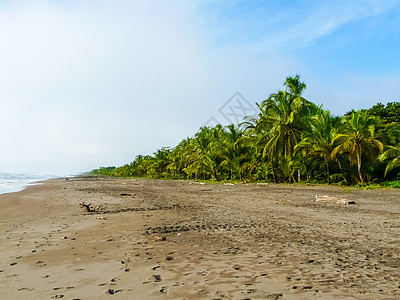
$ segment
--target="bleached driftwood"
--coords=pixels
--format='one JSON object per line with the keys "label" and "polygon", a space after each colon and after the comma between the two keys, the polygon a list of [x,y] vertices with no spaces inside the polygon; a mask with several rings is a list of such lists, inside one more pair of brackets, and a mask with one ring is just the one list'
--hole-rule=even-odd
{"label": "bleached driftwood", "polygon": [[337,197],[329,196],[325,195],[321,196],[316,195],[316,202],[320,202],[331,203],[335,204],[344,205],[355,204],[355,201],[350,201],[346,199]]}
{"label": "bleached driftwood", "polygon": [[104,208],[102,207],[104,206],[100,205],[96,207],[92,207],[91,204],[92,203],[86,204],[85,202],[82,202],[78,204],[83,208],[85,208],[87,212],[98,212],[102,210]]}

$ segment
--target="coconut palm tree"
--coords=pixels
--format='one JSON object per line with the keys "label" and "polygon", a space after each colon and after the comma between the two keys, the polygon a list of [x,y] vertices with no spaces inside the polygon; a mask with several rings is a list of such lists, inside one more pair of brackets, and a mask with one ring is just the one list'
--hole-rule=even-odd
{"label": "coconut palm tree", "polygon": [[[259,109],[259,113],[257,117],[251,116],[245,117],[244,122],[240,123],[244,130],[244,135],[240,138],[238,142],[245,145],[248,149],[248,153],[244,154],[244,162],[242,162],[241,172],[242,172],[250,168],[250,176],[253,170],[258,169],[258,170],[266,168],[260,166],[264,166],[267,160],[270,167],[273,178],[273,182],[277,183],[276,171],[274,167],[275,151],[276,147],[272,147],[269,143],[271,136],[271,123],[267,118],[267,113],[261,104],[255,103]],[[249,166],[251,165],[255,168]]]}
{"label": "coconut palm tree", "polygon": [[241,165],[240,166],[239,172],[240,172],[242,178],[246,178],[251,181],[256,180],[260,180],[256,174],[257,170],[261,168],[264,163],[262,159],[261,155],[263,154],[258,151],[257,152],[257,147],[253,147],[252,149],[249,148],[241,157],[243,161]]}
{"label": "coconut palm tree", "polygon": [[380,161],[389,161],[385,169],[385,173],[384,176],[386,177],[389,172],[396,168],[400,167],[400,147],[398,147],[388,146],[388,149],[379,156]]}
{"label": "coconut palm tree", "polygon": [[194,142],[194,148],[191,157],[191,164],[185,168],[193,174],[194,170],[197,178],[199,174],[203,175],[203,178],[210,177],[217,180],[221,180],[220,167],[223,160],[221,156],[222,143],[223,137],[223,126],[219,124],[212,128],[206,127],[202,127],[199,132],[195,135]]}
{"label": "coconut palm tree", "polygon": [[348,155],[351,165],[357,165],[357,172],[360,182],[364,184],[364,179],[361,172],[362,162],[362,155],[364,154],[371,158],[376,158],[378,150],[383,150],[383,143],[374,137],[375,125],[379,122],[377,118],[372,116],[367,112],[359,110],[352,113],[348,116],[342,118],[342,123],[339,129],[341,133],[339,133],[334,137],[333,142],[337,142],[339,145],[334,148],[332,152],[332,158],[335,158],[339,154],[344,153]]}
{"label": "coconut palm tree", "polygon": [[163,175],[166,171],[166,167],[171,163],[170,157],[169,156],[171,151],[169,147],[162,147],[162,148],[153,153],[153,158],[154,162],[153,163],[153,167],[155,171],[156,176],[159,177]]}
{"label": "coconut palm tree", "polygon": [[219,140],[219,152],[223,160],[221,163],[221,167],[225,168],[231,179],[232,180],[238,176],[240,177],[240,171],[239,173],[240,165],[240,159],[243,149],[238,141],[242,137],[243,133],[239,128],[232,124],[226,126],[223,131]]}
{"label": "coconut palm tree", "polygon": [[[293,159],[295,146],[300,142],[302,130],[306,127],[304,121],[316,108],[316,106],[302,97],[301,94],[307,86],[299,80],[299,74],[294,77],[288,77],[285,82],[286,90],[271,94],[269,98],[263,101],[259,107],[260,109],[259,117],[255,130],[261,134],[260,140],[265,141],[264,148],[264,155],[269,157],[272,167],[279,157],[284,158],[285,162],[289,162]],[[273,169],[273,174],[275,178],[275,172]]]}
{"label": "coconut palm tree", "polygon": [[333,118],[329,111],[325,110],[321,110],[319,114],[316,115],[309,118],[310,130],[303,133],[303,138],[301,142],[297,145],[296,149],[300,149],[306,151],[307,156],[313,157],[317,157],[321,158],[324,162],[326,173],[327,179],[327,183],[330,184],[330,171],[329,164],[332,159],[332,152],[335,148],[334,141],[335,131]]}

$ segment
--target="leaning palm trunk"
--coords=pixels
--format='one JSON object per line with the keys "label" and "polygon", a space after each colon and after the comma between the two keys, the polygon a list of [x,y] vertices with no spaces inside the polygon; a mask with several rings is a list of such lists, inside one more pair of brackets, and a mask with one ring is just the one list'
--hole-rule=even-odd
{"label": "leaning palm trunk", "polygon": [[274,166],[273,159],[271,159],[272,172],[273,178],[274,183],[277,183],[276,180],[275,167]]}

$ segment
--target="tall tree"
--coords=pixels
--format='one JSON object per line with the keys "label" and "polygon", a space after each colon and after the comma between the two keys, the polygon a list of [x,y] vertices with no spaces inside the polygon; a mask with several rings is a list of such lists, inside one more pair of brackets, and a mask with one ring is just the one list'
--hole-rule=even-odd
{"label": "tall tree", "polygon": [[358,110],[360,111],[352,112],[350,116],[347,116],[342,119],[342,124],[340,128],[341,132],[334,137],[333,142],[337,142],[340,144],[332,150],[332,157],[336,157],[337,154],[346,153],[349,157],[350,163],[353,165],[357,165],[357,171],[358,177],[361,183],[365,183],[361,170],[362,164],[362,155],[364,154],[371,158],[375,158],[378,154],[378,150],[383,150],[383,143],[374,137],[375,126],[378,122],[378,119],[372,116],[367,112]]}
{"label": "tall tree", "polygon": [[297,97],[301,96],[303,92],[306,88],[306,84],[305,83],[300,81],[300,76],[301,75],[297,74],[293,77],[287,77],[284,83],[284,86],[286,86],[288,92],[291,93],[292,96]]}
{"label": "tall tree", "polygon": [[307,155],[313,157],[318,157],[322,159],[324,163],[326,172],[327,179],[327,183],[330,184],[330,171],[329,164],[332,159],[332,153],[335,147],[334,144],[335,129],[334,126],[334,120],[332,116],[329,111],[321,110],[319,114],[316,115],[309,118],[310,128],[312,130],[304,132],[304,137],[299,144],[297,148],[306,150]]}
{"label": "tall tree", "polygon": [[[304,120],[316,106],[302,97],[301,94],[307,86],[300,81],[299,74],[294,77],[288,77],[285,81],[286,91],[280,91],[270,95],[270,97],[262,102],[260,106],[260,115],[256,126],[258,131],[262,134],[263,140],[267,140],[264,146],[264,154],[269,157],[272,164],[276,162],[281,158],[288,162],[292,160],[294,153],[294,148],[300,141],[302,129],[304,128]],[[275,178],[275,170],[273,174]]]}

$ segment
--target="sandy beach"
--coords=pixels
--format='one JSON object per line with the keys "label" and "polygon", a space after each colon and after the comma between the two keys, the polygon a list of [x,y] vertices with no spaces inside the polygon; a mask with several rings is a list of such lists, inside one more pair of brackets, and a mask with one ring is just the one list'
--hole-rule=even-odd
{"label": "sandy beach", "polygon": [[[243,184],[230,185],[218,184],[200,184],[187,181],[174,181],[89,177],[77,177],[50,180],[17,193],[0,195],[0,299],[275,299],[400,299],[400,190],[391,189],[369,190],[341,187],[305,185]],[[316,201],[316,195],[325,195],[356,202],[352,205]],[[78,203],[83,202],[104,208],[98,212],[86,212]]]}

